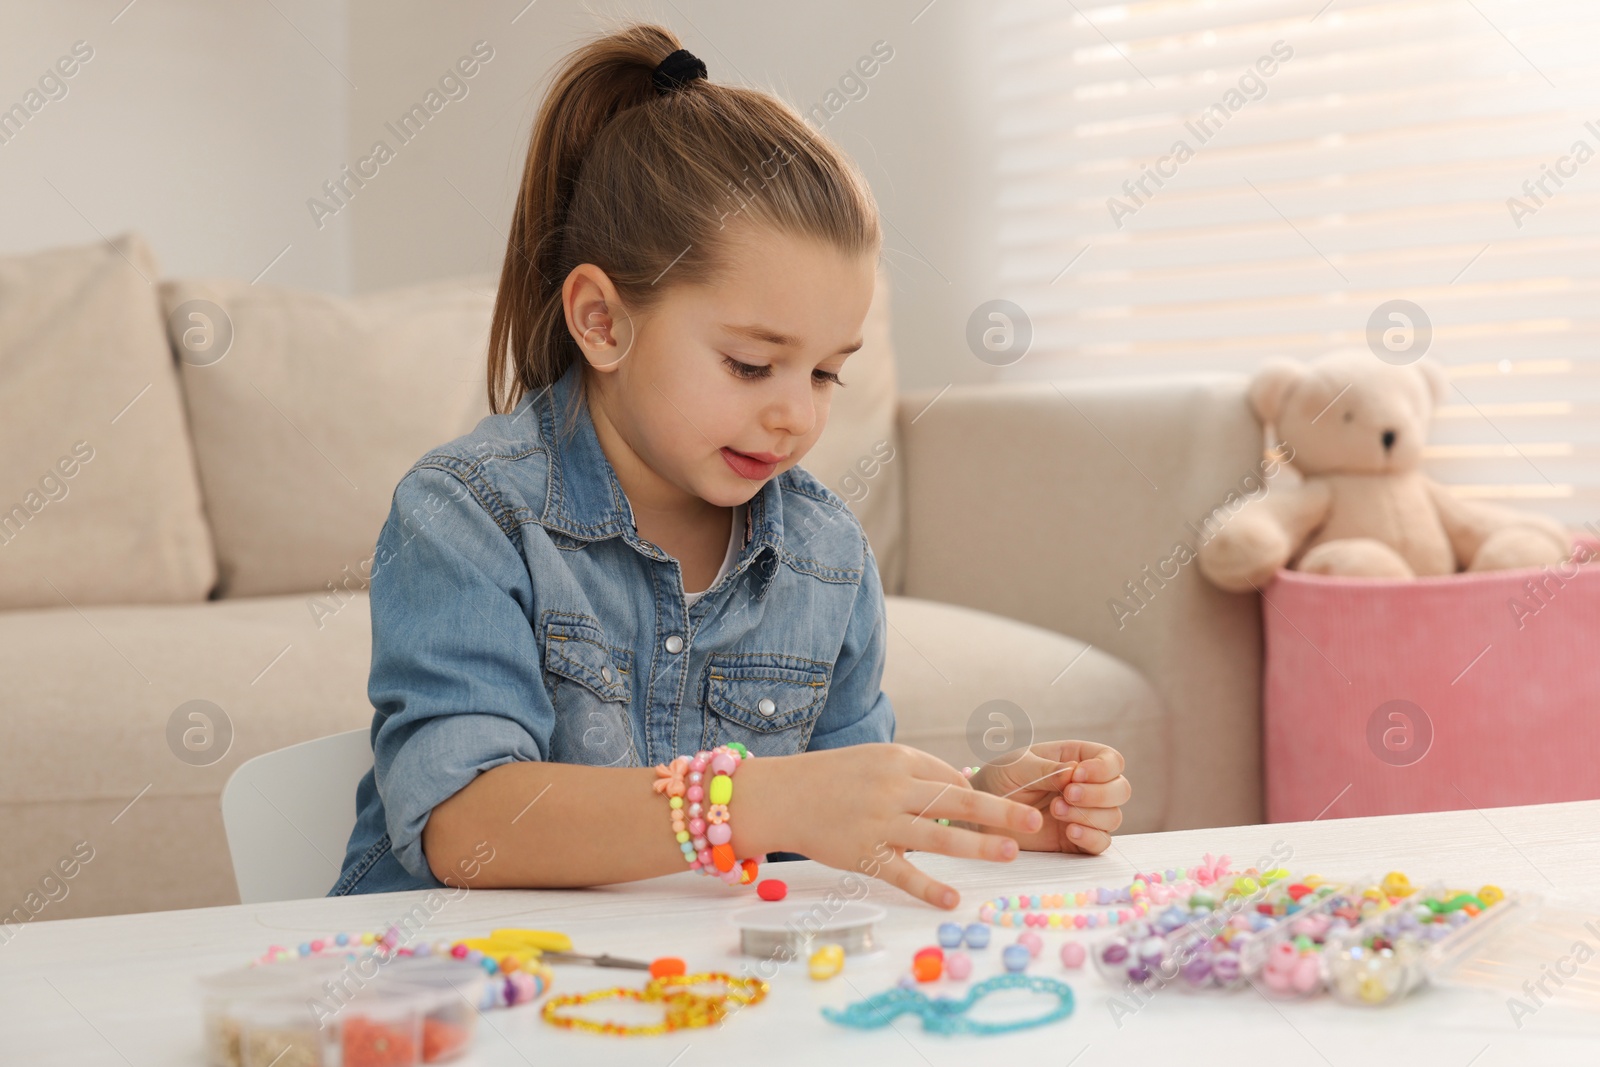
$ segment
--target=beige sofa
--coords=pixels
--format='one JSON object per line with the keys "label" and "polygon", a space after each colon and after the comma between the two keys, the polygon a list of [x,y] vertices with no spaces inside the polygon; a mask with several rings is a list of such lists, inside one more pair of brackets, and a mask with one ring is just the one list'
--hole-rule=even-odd
{"label": "beige sofa", "polygon": [[[0,941],[26,935],[27,923],[71,916],[222,904],[236,899],[216,798],[241,760],[299,741],[366,725],[370,631],[364,578],[395,482],[418,455],[467,430],[486,412],[481,374],[495,279],[463,277],[349,300],[230,281],[163,280],[148,244],[132,232],[107,243],[0,259],[0,391],[8,402],[0,433],[0,678]],[[1261,813],[1258,744],[1259,627],[1255,602],[1214,591],[1190,567],[1158,574],[1175,547],[1257,461],[1261,442],[1238,381],[962,387],[898,396],[890,340],[887,278],[880,278],[864,349],[851,360],[828,433],[805,465],[850,501],[866,526],[885,575],[891,642],[884,685],[897,711],[899,740],[969,764],[997,706],[1037,739],[1088,736],[1122,749],[1135,790],[1127,831],[1254,822]]]}

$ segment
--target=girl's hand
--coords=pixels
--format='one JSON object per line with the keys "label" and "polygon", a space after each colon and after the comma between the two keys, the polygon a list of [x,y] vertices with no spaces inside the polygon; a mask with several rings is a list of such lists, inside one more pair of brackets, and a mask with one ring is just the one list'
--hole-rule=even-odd
{"label": "girl's hand", "polygon": [[[754,760],[741,769],[736,784],[733,826],[739,849],[793,850],[826,865],[879,878],[939,908],[953,909],[961,899],[956,890],[921,871],[905,857],[910,849],[1007,863],[1019,854],[1016,839],[1041,832],[1046,820],[1033,806],[975,790],[958,770],[920,750],[893,743],[874,743]],[[940,818],[959,820],[979,828],[938,824]]]}
{"label": "girl's hand", "polygon": [[1040,830],[1016,836],[1019,847],[1033,851],[1098,854],[1110,846],[1111,835],[1122,823],[1121,807],[1131,797],[1131,784],[1121,775],[1126,762],[1118,751],[1099,743],[1072,740],[1037,743],[1009,762],[986,764],[972,778],[973,789],[1004,796],[1049,814]]}

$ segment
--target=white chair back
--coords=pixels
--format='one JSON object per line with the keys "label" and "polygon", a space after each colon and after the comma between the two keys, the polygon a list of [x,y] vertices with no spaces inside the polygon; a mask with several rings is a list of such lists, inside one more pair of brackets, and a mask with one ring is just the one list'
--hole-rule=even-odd
{"label": "white chair back", "polygon": [[294,745],[247,760],[230,777],[221,794],[222,817],[242,904],[324,896],[338,879],[348,838],[355,824],[355,791],[360,780],[373,765],[369,728],[363,728]]}

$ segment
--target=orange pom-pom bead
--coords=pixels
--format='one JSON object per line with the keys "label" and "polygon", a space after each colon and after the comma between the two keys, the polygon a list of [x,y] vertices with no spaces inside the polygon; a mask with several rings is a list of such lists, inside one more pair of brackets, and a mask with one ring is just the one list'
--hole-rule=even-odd
{"label": "orange pom-pom bead", "polygon": [[650,962],[650,973],[653,978],[660,979],[666,977],[683,976],[686,972],[686,964],[683,959],[675,957],[662,957]]}

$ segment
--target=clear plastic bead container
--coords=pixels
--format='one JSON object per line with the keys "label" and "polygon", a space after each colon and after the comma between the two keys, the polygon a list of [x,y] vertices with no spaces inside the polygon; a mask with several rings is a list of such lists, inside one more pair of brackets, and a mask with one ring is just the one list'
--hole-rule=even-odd
{"label": "clear plastic bead container", "polygon": [[1439,972],[1486,939],[1495,936],[1525,917],[1533,898],[1523,895],[1499,896],[1474,915],[1459,907],[1437,912],[1428,902],[1452,901],[1472,894],[1435,886],[1407,897],[1394,907],[1332,937],[1326,953],[1329,987],[1337,998],[1347,1004],[1377,1007],[1397,1003],[1427,982],[1431,972]]}
{"label": "clear plastic bead container", "polygon": [[[1089,953],[1100,976],[1110,984],[1148,989],[1173,984],[1186,989],[1236,988],[1247,979],[1239,950],[1244,939],[1257,935],[1270,921],[1254,911],[1256,905],[1266,899],[1278,882],[1263,888],[1251,881],[1244,892],[1230,894],[1240,885],[1238,877],[1205,891],[1215,909],[1172,904],[1139,920],[1119,925],[1094,945]],[[1190,895],[1191,904],[1199,894]]]}
{"label": "clear plastic bead container", "polygon": [[474,1042],[480,1005],[485,1004],[489,977],[480,967],[457,960],[431,957],[355,958],[325,956],[254,965],[209,978],[202,983],[202,1029],[207,1063],[214,1067],[396,1067],[449,1062],[469,1052]]}
{"label": "clear plastic bead container", "polygon": [[206,1062],[212,1067],[242,1067],[245,1060],[239,1007],[287,999],[290,1003],[320,994],[322,982],[335,979],[343,969],[344,961],[323,957],[295,961],[292,966],[249,966],[209,977],[201,983],[202,1033]]}

